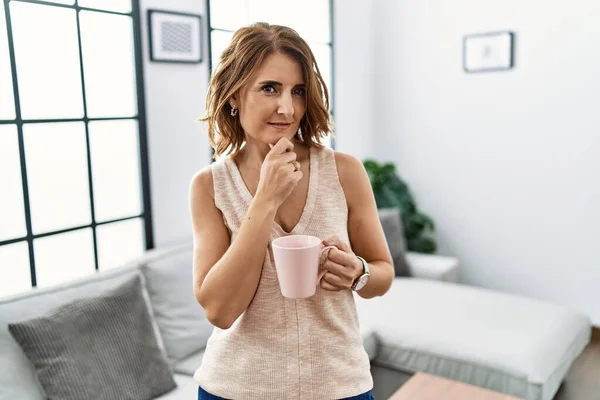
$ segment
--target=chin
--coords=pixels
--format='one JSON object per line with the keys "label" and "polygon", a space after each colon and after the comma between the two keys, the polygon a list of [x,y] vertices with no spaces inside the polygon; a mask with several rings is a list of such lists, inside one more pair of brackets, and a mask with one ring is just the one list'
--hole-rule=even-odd
{"label": "chin", "polygon": [[282,138],[286,138],[291,141],[293,140],[293,139],[296,135],[296,131],[291,131],[287,132],[286,131],[280,132],[276,132],[272,134],[268,135],[268,137],[267,142],[271,143],[275,143],[276,142],[280,139]]}

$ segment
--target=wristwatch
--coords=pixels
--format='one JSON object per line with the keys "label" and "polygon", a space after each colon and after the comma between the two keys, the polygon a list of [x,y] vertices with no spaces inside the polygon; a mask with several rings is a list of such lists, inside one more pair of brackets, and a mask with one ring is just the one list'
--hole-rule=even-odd
{"label": "wristwatch", "polygon": [[358,291],[360,290],[366,285],[370,278],[370,271],[367,263],[362,257],[358,256],[356,257],[362,262],[363,266],[363,274],[356,279],[350,288],[354,291]]}

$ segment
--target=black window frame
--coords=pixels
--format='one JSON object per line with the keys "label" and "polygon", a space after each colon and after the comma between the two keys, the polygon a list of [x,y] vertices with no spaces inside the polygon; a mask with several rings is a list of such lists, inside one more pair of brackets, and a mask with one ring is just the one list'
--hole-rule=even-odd
{"label": "black window frame", "polygon": [[[34,289],[37,285],[34,249],[34,240],[41,238],[91,228],[93,236],[93,246],[95,269],[99,270],[97,232],[96,227],[123,221],[141,218],[144,222],[145,250],[154,248],[150,191],[150,184],[145,102],[143,71],[142,39],[139,0],[132,0],[132,8],[130,12],[119,12],[80,6],[76,0],[73,5],[62,4],[36,0],[3,0],[8,41],[8,47],[13,85],[13,90],[15,113],[15,119],[5,120],[0,120],[0,125],[16,125],[19,151],[25,218],[26,232],[25,236],[0,241],[0,247],[21,242],[27,242],[30,266],[31,285]],[[10,7],[12,1],[72,9],[76,10],[76,21],[81,79],[83,111],[83,118],[41,119],[23,120],[21,116],[21,107],[19,93],[18,73],[16,64]],[[33,234],[24,139],[23,124],[42,123],[59,123],[61,122],[83,122],[85,126],[87,169],[91,218],[92,223],[38,234]],[[126,117],[112,117],[88,118],[87,113],[86,93],[80,23],[80,11],[90,11],[132,17],[135,73],[137,102],[137,115]],[[113,121],[126,120],[136,120],[138,125],[139,155],[143,208],[141,214],[100,222],[96,221],[95,212],[89,127],[90,121]]]}

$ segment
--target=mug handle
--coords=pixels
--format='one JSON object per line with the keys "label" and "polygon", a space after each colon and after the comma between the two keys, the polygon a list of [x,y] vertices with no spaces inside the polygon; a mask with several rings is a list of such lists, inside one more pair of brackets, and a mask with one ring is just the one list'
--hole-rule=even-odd
{"label": "mug handle", "polygon": [[[317,278],[317,287],[318,287],[321,281],[321,280],[326,273],[328,271],[324,270],[320,272]],[[321,250],[321,256],[322,256],[324,252],[334,248],[337,249],[337,247],[332,245],[328,246],[324,246]]]}

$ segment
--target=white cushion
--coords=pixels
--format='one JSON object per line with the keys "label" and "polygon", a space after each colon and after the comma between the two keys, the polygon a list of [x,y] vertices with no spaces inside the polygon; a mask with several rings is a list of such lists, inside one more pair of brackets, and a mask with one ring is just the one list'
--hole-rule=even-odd
{"label": "white cushion", "polygon": [[158,397],[155,399],[164,400],[185,400],[196,399],[198,396],[198,385],[191,376],[180,374],[174,374],[174,379],[177,385],[176,389],[173,390],[164,395]]}
{"label": "white cushion", "polygon": [[473,384],[531,400],[551,399],[572,363],[590,340],[591,324],[589,318],[567,307],[529,298],[464,285],[413,278],[396,278],[389,292],[382,297],[368,300],[357,298],[360,322],[374,330],[380,341],[376,363],[407,372],[424,371]]}
{"label": "white cushion", "polygon": [[418,278],[423,278],[442,281],[455,282],[459,282],[459,261],[457,258],[432,254],[426,254],[414,252],[406,252],[406,259],[409,266],[411,276]]}
{"label": "white cushion", "polygon": [[160,331],[169,359],[173,363],[201,350],[205,347],[208,339],[212,332],[213,327],[206,318],[203,309],[194,297],[193,288],[193,259],[192,242],[190,241],[181,246],[172,246],[162,250],[154,250],[154,257],[142,266],[141,270],[146,279],[146,287],[151,301],[155,319]]}

